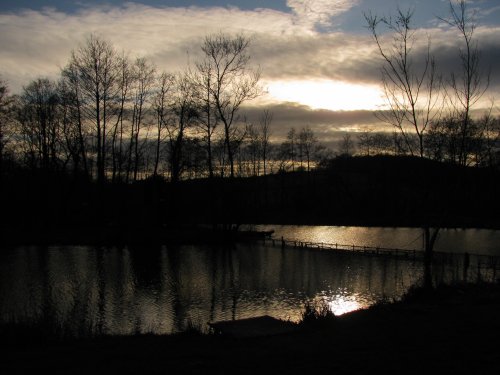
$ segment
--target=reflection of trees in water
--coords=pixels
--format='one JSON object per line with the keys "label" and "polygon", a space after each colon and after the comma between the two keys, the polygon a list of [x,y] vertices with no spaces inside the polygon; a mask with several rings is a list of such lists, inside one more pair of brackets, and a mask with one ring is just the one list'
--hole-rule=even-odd
{"label": "reflection of trees in water", "polygon": [[[254,245],[231,246],[189,246],[144,248],[101,248],[83,247],[21,248],[5,253],[1,262],[0,309],[2,321],[51,321],[75,336],[100,333],[115,334],[129,334],[137,332],[169,333],[185,329],[189,322],[203,326],[209,321],[241,318],[268,314],[283,318],[298,317],[304,301],[316,298],[356,298],[363,306],[385,297],[396,298],[402,295],[409,286],[418,281],[422,270],[421,264],[411,260],[332,253],[299,249],[285,249]],[[472,256],[464,277],[463,256],[443,255],[435,265],[435,282],[459,280],[465,277],[472,281],[497,277],[489,264],[490,259]]]}
{"label": "reflection of trees in water", "polygon": [[185,316],[184,305],[183,307],[181,296],[182,280],[180,270],[181,254],[180,256],[178,247],[166,252],[167,268],[165,270],[170,277],[169,283],[166,288],[170,289],[172,318],[172,330],[181,330]]}

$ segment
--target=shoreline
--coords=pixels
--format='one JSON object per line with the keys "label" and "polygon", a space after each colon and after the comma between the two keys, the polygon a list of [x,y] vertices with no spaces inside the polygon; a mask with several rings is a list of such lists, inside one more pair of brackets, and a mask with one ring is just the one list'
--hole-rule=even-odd
{"label": "shoreline", "polygon": [[451,373],[494,373],[500,370],[500,357],[496,346],[500,324],[497,314],[500,308],[500,284],[460,284],[452,286],[439,287],[430,294],[426,294],[415,288],[402,302],[382,303],[370,308],[342,315],[336,318],[334,324],[320,329],[307,330],[281,335],[239,339],[189,333],[164,336],[144,335],[125,337],[101,337],[90,339],[40,343],[14,343],[3,340],[5,358],[0,362],[4,373],[25,373],[36,370],[45,370],[57,373],[162,373],[167,372],[192,374],[241,373],[301,373],[312,370],[326,370],[341,374],[349,373],[358,374],[377,371],[417,374],[425,371]]}
{"label": "shoreline", "polygon": [[[243,241],[253,241],[271,238],[264,231],[249,229],[239,231],[229,230],[213,230],[210,225],[176,225],[168,226],[131,228],[114,226],[99,226],[77,225],[61,226],[56,228],[50,227],[37,228],[4,226],[0,246],[11,245],[43,245],[47,246],[54,245],[116,245],[137,244],[166,245],[171,244],[178,245],[201,244],[222,244]],[[322,223],[310,224],[265,223],[251,224],[242,224],[243,227],[249,228],[260,225],[267,226],[313,226],[391,228],[422,228],[417,225],[384,225],[377,223],[366,224],[358,222],[356,223],[344,222],[335,224]],[[442,230],[484,230],[499,231],[500,227],[482,225],[484,226],[441,226]]]}

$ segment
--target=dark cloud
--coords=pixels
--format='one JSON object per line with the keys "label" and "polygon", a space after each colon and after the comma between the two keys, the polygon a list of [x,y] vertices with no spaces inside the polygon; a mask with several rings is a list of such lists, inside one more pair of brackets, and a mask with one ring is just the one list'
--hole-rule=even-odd
{"label": "dark cloud", "polygon": [[310,126],[322,141],[329,142],[339,139],[347,131],[353,131],[360,132],[365,130],[378,129],[382,128],[387,130],[387,126],[379,123],[373,111],[360,110],[350,111],[313,110],[306,106],[299,105],[292,103],[281,103],[279,104],[263,106],[247,106],[242,108],[242,112],[249,123],[258,124],[259,119],[264,109],[269,110],[273,115],[272,131],[273,137],[277,142],[285,139],[287,132],[292,128],[299,130],[306,126]]}
{"label": "dark cloud", "polygon": [[378,83],[380,79],[379,59],[369,37],[351,36],[347,38],[345,34],[336,33],[324,35],[279,36],[260,34],[255,37],[252,52],[252,58],[261,65],[264,77],[272,79],[328,79],[355,82]]}

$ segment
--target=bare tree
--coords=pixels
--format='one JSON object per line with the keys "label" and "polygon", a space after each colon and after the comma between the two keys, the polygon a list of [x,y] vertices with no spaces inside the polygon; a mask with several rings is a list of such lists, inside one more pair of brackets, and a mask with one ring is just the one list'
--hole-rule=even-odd
{"label": "bare tree", "polygon": [[62,78],[59,82],[57,87],[59,99],[60,114],[62,125],[63,140],[61,140],[65,146],[66,155],[64,163],[64,166],[71,160],[74,175],[79,174],[85,163],[84,148],[82,148],[82,143],[83,135],[81,132],[81,122],[78,121],[78,99],[76,99],[71,87],[66,79]]}
{"label": "bare tree", "polygon": [[111,108],[113,99],[116,93],[116,83],[117,75],[115,50],[109,42],[92,34],[87,40],[85,44],[72,53],[70,64],[75,70],[76,76],[79,80],[79,87],[81,91],[82,98],[85,104],[84,108],[87,119],[93,123],[96,131],[97,175],[97,179],[99,183],[103,183],[106,178],[105,172],[107,129],[109,117],[114,114]]}
{"label": "bare tree", "polygon": [[380,155],[383,154],[391,154],[393,150],[393,140],[392,135],[384,133],[375,133],[372,138],[372,146],[375,153]]}
{"label": "bare tree", "polygon": [[369,156],[372,151],[373,153],[373,139],[372,135],[370,131],[365,131],[358,135],[358,147],[364,155]]}
{"label": "bare tree", "polygon": [[202,138],[206,145],[207,159],[207,165],[210,179],[214,176],[212,148],[213,136],[219,122],[219,117],[212,91],[214,86],[214,81],[216,76],[212,59],[211,60],[207,58],[204,61],[200,62],[196,65],[197,71],[193,76],[197,91],[198,99],[200,103],[199,119],[197,123],[203,135]]}
{"label": "bare tree", "polygon": [[299,134],[299,145],[302,152],[301,152],[304,156],[306,160],[307,166],[307,171],[310,172],[310,164],[316,152],[318,144],[318,140],[309,126],[305,126],[307,127],[302,128]]}
{"label": "bare tree", "polygon": [[163,133],[166,128],[169,115],[169,105],[170,95],[175,82],[175,78],[173,75],[162,72],[157,79],[157,85],[158,85],[156,93],[153,99],[153,108],[156,118],[156,135],[155,154],[153,175],[157,177],[160,158],[161,145],[164,137]]}
{"label": "bare tree", "polygon": [[132,159],[132,145],[133,147],[133,157],[134,161],[133,176],[133,181],[137,181],[139,168],[141,147],[140,136],[146,109],[147,102],[152,93],[153,85],[155,81],[155,74],[156,70],[155,66],[151,64],[144,58],[138,58],[134,65],[133,99],[132,124],[131,138],[129,148],[129,167]]}
{"label": "bare tree", "polygon": [[451,99],[453,107],[457,113],[455,114],[460,120],[460,130],[461,136],[459,156],[459,164],[465,166],[468,160],[468,152],[467,141],[469,129],[471,125],[471,109],[478,101],[482,97],[489,85],[489,74],[486,76],[481,68],[481,56],[477,40],[473,37],[477,26],[474,19],[474,14],[469,12],[466,0],[459,0],[456,4],[450,0],[449,2],[450,14],[450,19],[440,18],[459,31],[463,44],[459,49],[460,72],[452,72],[450,79],[450,84],[453,95]]}
{"label": "bare tree", "polygon": [[210,35],[205,38],[201,48],[205,55],[206,63],[213,67],[213,84],[210,84],[210,92],[213,98],[220,120],[224,126],[225,146],[230,167],[230,176],[234,178],[234,151],[232,147],[232,140],[238,132],[235,127],[238,119],[238,112],[242,104],[247,101],[256,98],[261,92],[258,82],[261,74],[258,70],[251,70],[248,66],[250,58],[248,51],[250,40],[241,35],[233,37],[220,33],[214,35]]}
{"label": "bare tree", "polygon": [[[74,129],[77,137],[77,147],[74,152],[78,153],[72,156],[77,164],[79,164],[80,158],[85,176],[89,177],[89,172],[87,152],[87,136],[84,124],[84,111],[83,107],[84,103],[84,99],[82,95],[81,82],[79,75],[78,68],[75,63],[70,62],[62,71],[61,88],[63,93],[64,103],[66,107],[66,130]],[[79,168],[76,164],[74,168]]]}
{"label": "bare tree", "polygon": [[252,167],[253,167],[253,171],[252,176],[258,176],[260,172],[260,154],[261,150],[260,148],[261,144],[260,139],[259,129],[254,126],[254,124],[248,124],[246,128],[246,133],[248,141],[247,147]]}
{"label": "bare tree", "polygon": [[58,112],[59,108],[59,98],[57,88],[55,84],[47,79],[40,78],[32,82],[23,89],[23,93],[21,97],[21,104],[18,117],[27,149],[26,155],[32,167],[38,167],[44,170],[53,170],[57,168],[59,163],[61,135],[61,123]]}
{"label": "bare tree", "polygon": [[494,118],[492,114],[492,107],[490,107],[490,110],[484,114],[482,118],[478,120],[479,126],[481,130],[481,138],[482,146],[480,151],[481,153],[481,162],[477,163],[480,165],[494,166],[494,155],[496,147],[500,140],[500,118]]}
{"label": "bare tree", "polygon": [[7,128],[11,120],[10,116],[12,100],[9,94],[8,84],[0,78],[0,180],[3,173],[4,155],[6,147],[8,140],[7,132],[8,132]]}
{"label": "bare tree", "polygon": [[112,179],[113,183],[117,179],[121,180],[122,176],[125,158],[124,149],[124,134],[125,126],[124,122],[126,115],[127,105],[130,100],[130,93],[132,90],[132,86],[134,79],[132,66],[127,56],[123,53],[117,60],[117,82],[118,88],[116,98],[116,120],[112,130],[112,143],[111,147],[112,153]]}
{"label": "bare tree", "polygon": [[269,156],[270,140],[271,132],[270,128],[273,118],[273,113],[266,109],[262,114],[259,121],[260,129],[260,149],[262,157],[263,165],[263,172],[265,176],[267,173],[267,161]]}
{"label": "bare tree", "polygon": [[297,136],[295,128],[291,128],[287,134],[287,140],[284,144],[284,150],[286,153],[287,160],[291,160],[292,170],[293,171],[295,170],[295,166],[297,151],[298,136]]}
{"label": "bare tree", "polygon": [[340,146],[340,154],[344,156],[352,156],[354,152],[354,143],[352,139],[352,136],[348,133],[347,133],[343,135]]}
{"label": "bare tree", "polygon": [[[415,47],[417,41],[412,24],[413,11],[409,10],[405,12],[399,10],[394,18],[381,18],[371,14],[365,14],[367,25],[378,48],[379,53],[383,60],[382,75],[382,80],[386,101],[389,106],[388,110],[378,112],[377,116],[383,121],[397,128],[404,138],[407,147],[412,155],[416,153],[412,146],[410,133],[415,132],[419,141],[417,154],[424,158],[424,145],[425,133],[430,123],[440,116],[442,98],[440,94],[441,88],[441,81],[436,72],[436,64],[431,52],[431,42],[428,38],[425,54],[425,59],[419,66],[415,65]],[[379,30],[381,25],[392,32],[392,40],[385,42]]]}
{"label": "bare tree", "polygon": [[195,91],[193,86],[193,82],[187,73],[181,73],[175,77],[175,85],[170,106],[171,117],[166,124],[166,128],[168,136],[169,146],[168,150],[169,154],[170,177],[172,182],[176,183],[180,178],[184,168],[184,156],[183,154],[187,136],[186,131],[195,124],[198,115],[198,111]]}
{"label": "bare tree", "polygon": [[[382,81],[387,104],[390,109],[377,113],[380,119],[394,126],[402,135],[411,154],[415,154],[411,141],[411,132],[416,133],[418,140],[418,155],[423,158],[425,154],[424,141],[429,125],[440,117],[442,108],[441,79],[437,76],[435,60],[431,54],[431,43],[428,37],[427,42],[424,61],[419,65],[415,65],[415,46],[417,42],[415,31],[412,26],[413,11],[409,10],[405,12],[399,10],[394,18],[382,18],[369,14],[365,14],[366,22],[383,60],[382,75]],[[425,251],[425,260],[424,285],[429,288],[432,284],[431,279],[431,269],[433,248],[439,232],[439,226],[431,228],[428,222],[422,226]],[[392,33],[392,39],[386,44],[378,31],[381,24]],[[426,199],[423,195],[414,199]]]}

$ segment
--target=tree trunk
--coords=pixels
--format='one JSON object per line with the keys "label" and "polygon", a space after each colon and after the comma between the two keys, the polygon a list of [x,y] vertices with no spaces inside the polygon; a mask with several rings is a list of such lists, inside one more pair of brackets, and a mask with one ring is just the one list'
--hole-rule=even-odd
{"label": "tree trunk", "polygon": [[438,235],[440,228],[431,228],[428,226],[423,227],[424,245],[424,274],[423,287],[426,289],[433,289],[432,274],[432,266],[434,251],[434,245]]}
{"label": "tree trunk", "polygon": [[233,178],[234,176],[234,165],[233,152],[231,148],[230,141],[230,136],[228,127],[226,125],[225,130],[225,140],[228,157],[229,162],[230,166],[230,177]]}
{"label": "tree trunk", "polygon": [[161,135],[161,127],[159,123],[158,127],[156,147],[155,154],[155,158],[153,176],[157,177],[158,169],[160,155]]}
{"label": "tree trunk", "polygon": [[211,137],[209,133],[207,141],[207,156],[208,158],[207,163],[208,161],[209,178],[213,178],[214,177],[212,161],[212,156],[211,141]]}

